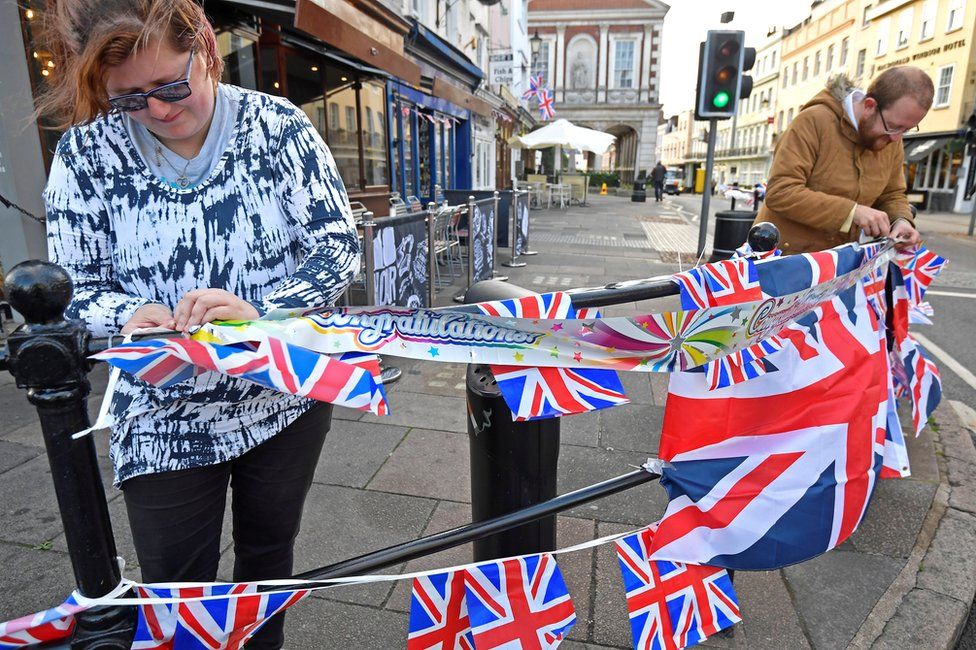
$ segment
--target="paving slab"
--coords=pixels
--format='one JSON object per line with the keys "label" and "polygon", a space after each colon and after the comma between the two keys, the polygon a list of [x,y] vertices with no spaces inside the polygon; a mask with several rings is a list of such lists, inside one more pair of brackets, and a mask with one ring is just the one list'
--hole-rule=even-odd
{"label": "paving slab", "polygon": [[560,418],[560,443],[591,447],[598,447],[604,410],[566,416]]}
{"label": "paving slab", "polygon": [[0,573],[0,621],[6,621],[50,608],[63,602],[75,587],[70,559],[67,554],[54,550],[43,550],[24,545],[0,542],[0,565],[8,569]]}
{"label": "paving slab", "polygon": [[927,552],[917,577],[916,587],[944,594],[963,602],[972,602],[976,588],[976,517],[969,514],[949,509],[942,519],[932,543]]}
{"label": "paving slab", "polygon": [[[740,571],[734,575],[734,588],[738,597],[743,621],[734,626],[731,647],[759,650],[775,650],[784,649],[799,650],[810,647],[780,571]],[[721,639],[711,638],[705,643],[716,643]]]}
{"label": "paving slab", "polygon": [[360,488],[364,487],[387,460],[407,433],[407,428],[379,423],[339,420],[333,420],[332,428],[328,434],[317,466],[315,478],[316,482]]}
{"label": "paving slab", "polygon": [[633,403],[607,409],[601,421],[601,428],[600,446],[613,450],[623,450],[639,452],[647,456],[656,456],[658,452],[664,411],[663,407],[645,403]]}
{"label": "paving slab", "polygon": [[368,484],[368,489],[432,498],[469,502],[471,498],[468,437],[455,434],[425,429],[412,429]]}
{"label": "paving slab", "polygon": [[[647,460],[647,455],[636,452],[608,451],[604,449],[562,445],[560,453],[558,487],[557,492],[561,494],[628,473]],[[657,520],[664,511],[667,501],[665,492],[655,480],[647,484],[571,509],[566,513],[576,517],[643,526]]]}
{"label": "paving slab", "polygon": [[466,364],[452,363],[417,363],[404,370],[402,377],[395,385],[397,392],[402,391],[432,395],[439,395],[448,397],[465,398],[465,383]]}
{"label": "paving slab", "polygon": [[[625,390],[626,395],[630,400],[632,404],[653,404],[654,401],[651,384],[651,373],[637,372],[628,372],[620,371],[618,375]],[[617,410],[621,407],[612,407],[610,411]]]}
{"label": "paving slab", "polygon": [[808,561],[782,570],[793,596],[796,610],[813,648],[826,650],[846,647],[876,603],[903,566],[903,560],[864,553],[835,550]]}
{"label": "paving slab", "polygon": [[406,646],[407,633],[409,625],[408,616],[402,613],[313,597],[308,598],[292,607],[286,618],[285,631],[287,648],[334,650],[345,650],[375,648],[402,648]]}
{"label": "paving slab", "polygon": [[887,623],[881,635],[871,647],[875,650],[903,650],[907,648],[952,648],[961,631],[970,605],[940,593],[922,589],[913,589],[904,598],[895,613]]}
{"label": "paving slab", "polygon": [[907,558],[915,545],[917,535],[934,497],[938,484],[916,480],[894,479],[884,479],[877,483],[867,514],[850,540],[857,551],[880,554],[900,558]]}
{"label": "paving slab", "polygon": [[0,540],[34,546],[55,538],[61,533],[61,521],[46,455],[36,457],[0,475],[0,492],[5,496],[0,503],[0,519],[4,523],[0,529]]}
{"label": "paving slab", "polygon": [[906,418],[903,413],[901,419],[907,446],[911,475],[916,480],[935,482],[941,480],[933,440],[933,433],[929,427],[924,428],[919,436],[915,437],[910,417]]}
{"label": "paving slab", "polygon": [[371,414],[364,414],[360,419],[365,422],[373,422],[399,426],[435,429],[458,433],[467,433],[467,411],[466,402],[463,397],[448,397],[437,395],[430,395],[402,390],[398,390],[390,396],[390,416],[378,416]]}
{"label": "paving slab", "polygon": [[[596,563],[594,578],[595,589],[590,641],[610,646],[619,646],[632,647],[632,638],[625,594],[614,543],[599,546],[595,549]],[[636,527],[602,522],[598,524],[598,533],[600,537],[628,532]]]}
{"label": "paving slab", "polygon": [[24,445],[0,440],[0,474],[8,471],[44,453],[44,449],[40,447]]}

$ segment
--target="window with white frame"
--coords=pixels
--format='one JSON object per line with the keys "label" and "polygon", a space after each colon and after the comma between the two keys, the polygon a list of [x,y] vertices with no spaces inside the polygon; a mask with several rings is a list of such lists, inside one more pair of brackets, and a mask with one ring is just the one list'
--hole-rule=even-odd
{"label": "window with white frame", "polygon": [[859,77],[863,76],[865,70],[866,50],[859,50],[857,57],[857,61],[855,71],[855,76]]}
{"label": "window with white frame", "polygon": [[410,8],[411,12],[422,25],[426,21],[426,14],[425,10],[426,6],[426,0],[410,0]]}
{"label": "window with white frame", "polygon": [[898,21],[898,25],[896,41],[896,49],[904,48],[908,46],[912,28],[914,13],[912,8],[908,8],[899,14]]}
{"label": "window with white frame", "polygon": [[835,46],[832,44],[828,46],[825,63],[825,71],[829,73],[833,67],[834,50]]}
{"label": "window with white frame", "polygon": [[813,73],[814,77],[819,76],[821,71],[822,53],[819,49],[815,54],[814,63],[814,71]]}
{"label": "window with white frame", "polygon": [[549,65],[551,46],[551,41],[543,40],[540,44],[538,53],[533,55],[532,76],[542,75],[544,82],[551,85],[549,75]]}
{"label": "window with white frame", "polygon": [[613,88],[625,89],[634,87],[634,79],[635,49],[636,41],[632,40],[621,40],[614,41],[613,71]]}
{"label": "window with white frame", "polygon": [[935,29],[935,24],[938,0],[926,0],[922,8],[921,15],[920,35],[919,40],[924,41],[933,37]]}
{"label": "window with white frame", "polygon": [[950,64],[939,69],[937,76],[937,82],[935,96],[934,107],[941,107],[948,106],[950,100],[952,81],[954,69],[954,64]]}
{"label": "window with white frame", "polygon": [[840,66],[846,66],[849,50],[849,45],[850,41],[849,37],[845,37],[842,41],[839,62]]}
{"label": "window with white frame", "polygon": [[803,58],[802,80],[805,81],[807,80],[809,73],[809,56]]}
{"label": "window with white frame", "polygon": [[947,11],[947,15],[946,32],[954,31],[962,26],[963,15],[964,13],[965,0],[949,0]]}
{"label": "window with white frame", "polygon": [[884,55],[887,51],[890,28],[890,18],[886,18],[881,21],[879,21],[876,34],[877,34],[875,51],[875,56],[879,56]]}
{"label": "window with white frame", "polygon": [[774,68],[776,67],[776,58],[777,54],[776,51],[772,51],[771,62],[771,67]]}

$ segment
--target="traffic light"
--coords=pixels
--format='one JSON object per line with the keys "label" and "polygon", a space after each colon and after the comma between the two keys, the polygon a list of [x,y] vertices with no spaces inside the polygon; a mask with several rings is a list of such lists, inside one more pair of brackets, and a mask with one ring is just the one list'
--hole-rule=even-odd
{"label": "traffic light", "polygon": [[729,119],[735,114],[739,98],[748,98],[751,94],[753,82],[751,77],[743,74],[754,66],[756,54],[755,49],[744,47],[744,31],[722,31],[712,30],[707,33],[706,41],[701,44],[700,53],[695,114],[696,119]]}

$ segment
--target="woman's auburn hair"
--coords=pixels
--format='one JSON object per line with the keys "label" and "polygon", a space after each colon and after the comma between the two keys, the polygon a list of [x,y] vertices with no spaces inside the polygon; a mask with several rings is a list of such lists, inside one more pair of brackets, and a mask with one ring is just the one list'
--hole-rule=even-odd
{"label": "woman's auburn hair", "polygon": [[217,50],[216,36],[201,6],[192,0],[50,0],[43,17],[40,46],[49,50],[61,69],[38,100],[36,115],[48,118],[50,128],[63,130],[75,125],[87,123],[111,111],[105,84],[108,69],[122,63],[135,51],[151,45],[159,34],[177,51],[188,52],[194,47],[206,57],[209,77],[215,81],[221,77],[223,62]]}

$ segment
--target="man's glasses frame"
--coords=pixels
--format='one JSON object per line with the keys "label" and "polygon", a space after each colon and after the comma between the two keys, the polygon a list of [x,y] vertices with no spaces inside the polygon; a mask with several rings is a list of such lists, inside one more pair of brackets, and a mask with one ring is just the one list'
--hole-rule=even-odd
{"label": "man's glasses frame", "polygon": [[885,135],[894,136],[904,135],[910,133],[914,133],[919,131],[918,125],[905,129],[890,129],[887,124],[880,105],[877,106],[878,113],[881,119]]}
{"label": "man's glasses frame", "polygon": [[131,112],[146,109],[148,105],[148,99],[152,97],[158,100],[171,103],[185,99],[191,95],[190,77],[196,48],[192,47],[190,53],[183,79],[173,82],[161,85],[144,93],[132,93],[109,98],[108,101],[111,107],[122,112]]}

